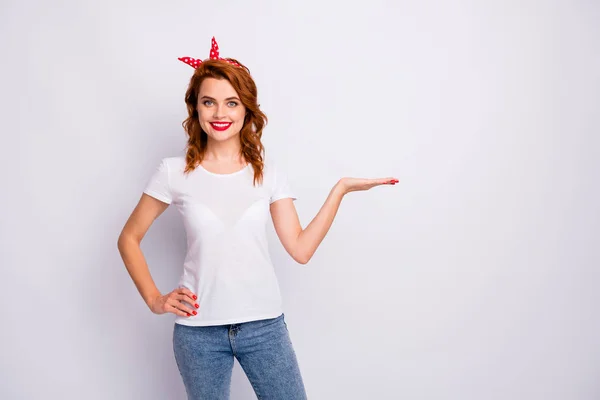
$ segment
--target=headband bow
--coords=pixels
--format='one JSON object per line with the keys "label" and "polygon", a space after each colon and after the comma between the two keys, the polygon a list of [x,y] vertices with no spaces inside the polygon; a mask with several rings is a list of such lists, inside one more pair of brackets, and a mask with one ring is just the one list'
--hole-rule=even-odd
{"label": "headband bow", "polygon": [[[209,59],[214,60],[221,60],[229,63],[235,66],[241,67],[239,66],[241,65],[233,61],[222,58],[219,55],[219,48],[214,36],[211,41],[211,47]],[[197,68],[203,61],[201,59],[197,59],[189,57],[181,57],[177,59],[179,60],[193,67],[193,68]]]}

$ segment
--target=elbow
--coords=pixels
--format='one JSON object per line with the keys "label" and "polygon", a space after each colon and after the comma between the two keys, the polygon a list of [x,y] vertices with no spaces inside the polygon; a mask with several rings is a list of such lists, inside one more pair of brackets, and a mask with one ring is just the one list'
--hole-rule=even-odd
{"label": "elbow", "polygon": [[308,263],[314,254],[314,250],[312,250],[304,243],[300,239],[299,234],[293,246],[289,246],[292,247],[288,249],[288,252],[293,259],[299,264],[304,265]]}
{"label": "elbow", "polygon": [[296,262],[302,265],[306,265],[310,260],[312,258],[311,255],[307,254],[300,254],[293,257]]}
{"label": "elbow", "polygon": [[120,253],[122,253],[125,246],[126,238],[121,232],[117,240],[117,249],[118,249]]}
{"label": "elbow", "polygon": [[124,228],[120,233],[117,240],[117,246],[120,247],[128,240],[129,236],[126,230]]}
{"label": "elbow", "polygon": [[131,243],[135,243],[136,239],[130,235],[125,232],[121,232],[117,240],[117,246],[118,250],[122,253],[128,246]]}

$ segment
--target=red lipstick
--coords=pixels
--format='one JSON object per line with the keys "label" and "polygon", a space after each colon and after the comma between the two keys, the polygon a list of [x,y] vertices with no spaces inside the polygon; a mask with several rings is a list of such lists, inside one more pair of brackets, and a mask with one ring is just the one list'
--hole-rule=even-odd
{"label": "red lipstick", "polygon": [[233,123],[229,122],[210,122],[210,124],[214,130],[219,131],[224,131],[228,129],[231,125]]}

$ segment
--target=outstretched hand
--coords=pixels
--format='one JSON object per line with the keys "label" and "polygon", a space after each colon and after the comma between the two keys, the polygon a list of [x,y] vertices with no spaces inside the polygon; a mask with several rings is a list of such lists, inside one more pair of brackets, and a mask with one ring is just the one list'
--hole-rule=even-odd
{"label": "outstretched hand", "polygon": [[353,178],[348,177],[342,178],[339,182],[339,184],[345,193],[356,191],[361,191],[368,190],[376,186],[385,185],[394,185],[400,181],[394,177],[384,178],[371,179],[361,178]]}

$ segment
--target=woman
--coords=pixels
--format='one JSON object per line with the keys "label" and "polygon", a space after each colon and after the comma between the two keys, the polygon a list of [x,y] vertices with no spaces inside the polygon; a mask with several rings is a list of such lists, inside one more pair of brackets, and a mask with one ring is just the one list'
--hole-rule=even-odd
{"label": "woman", "polygon": [[[265,227],[270,213],[278,237],[285,249],[296,262],[306,265],[329,230],[344,195],[352,191],[366,190],[378,185],[398,183],[395,178],[375,179],[342,178],[335,184],[320,211],[306,228],[302,228],[293,202],[295,198],[285,176],[265,154],[261,141],[262,131],[267,119],[257,103],[257,89],[248,69],[235,59],[219,57],[218,47],[213,37],[210,58],[204,61],[186,57],[179,59],[195,68],[185,98],[189,116],[183,124],[189,138],[185,156],[163,158],[119,236],[118,247],[126,267],[139,292],[152,312],[157,314],[172,313],[176,315],[173,336],[174,355],[189,399],[228,399],[234,356],[244,370],[259,399],[306,399],[306,393],[282,311],[279,287],[268,252]],[[186,230],[188,247],[179,287],[164,296],[155,286],[140,247],[141,241],[152,223],[172,202],[181,212]]]}

